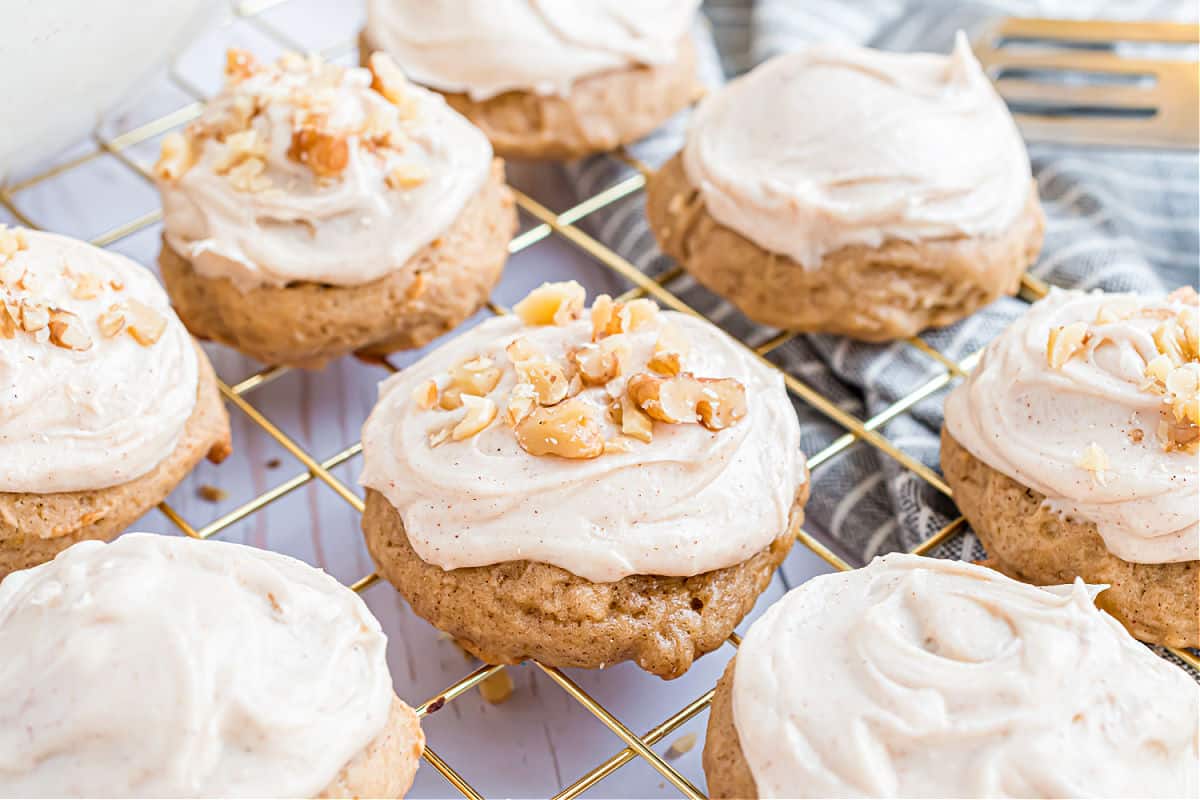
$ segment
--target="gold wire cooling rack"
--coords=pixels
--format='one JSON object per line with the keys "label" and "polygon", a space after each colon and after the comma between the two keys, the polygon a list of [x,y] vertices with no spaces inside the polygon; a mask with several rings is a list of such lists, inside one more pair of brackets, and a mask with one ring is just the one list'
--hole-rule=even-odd
{"label": "gold wire cooling rack", "polygon": [[[649,296],[662,305],[681,312],[702,316],[665,287],[682,273],[678,266],[652,279],[619,254],[577,226],[580,221],[643,188],[649,169],[622,151],[611,155],[636,168],[636,173],[557,215],[530,196],[514,189],[518,206],[540,223],[514,237],[509,246],[510,255],[522,251],[551,236],[561,237],[634,286],[621,299]],[[315,480],[328,487],[360,514],[364,501],[330,471],[361,453],[361,443],[353,443],[327,459],[318,460],[291,438],[247,399],[254,391],[286,374],[289,368],[269,367],[232,384],[219,380],[220,389],[227,401],[297,459],[307,469],[207,524],[196,526],[164,502],[158,508],[186,535],[202,539],[211,538],[291,492]],[[964,375],[977,363],[978,351],[956,362],[915,336],[905,342],[942,367],[942,372],[872,417],[859,420],[792,374],[782,376],[790,393],[843,428],[846,432],[807,460],[812,472],[860,441],[882,451],[949,498],[952,490],[936,472],[907,454],[878,432],[879,428]],[[653,749],[654,745],[709,706],[714,692],[711,688],[639,736],[559,669],[533,662],[543,672],[627,745],[554,795],[555,800],[574,799],[635,758],[644,759],[688,799],[705,798],[703,793]],[[203,106],[203,93],[173,72],[172,82],[196,100],[113,138],[95,133],[93,148],[0,190],[0,203],[23,225],[36,229],[38,224],[19,209],[19,194],[37,185],[108,155],[151,183],[151,169],[130,155],[129,149],[193,119]],[[306,48],[263,17],[263,12],[291,0],[248,0],[235,5],[235,13],[283,48],[303,52]],[[503,666],[484,666],[472,672],[415,708],[421,717],[435,712],[503,670]],[[107,247],[160,221],[162,212],[156,210],[129,220],[92,239],[93,245]],[[482,795],[428,745],[422,757],[466,798],[481,799]],[[850,570],[853,566],[803,528],[797,540],[837,570]],[[965,519],[958,517],[910,552],[923,555],[964,530]],[[785,331],[749,349],[774,368],[765,356],[799,335]],[[1022,277],[1021,298],[1031,302],[1047,294],[1047,285],[1028,273]],[[1172,655],[1198,671],[1200,660],[1194,652],[1171,648]],[[325,49],[320,54],[328,59],[346,55],[356,46],[349,42]],[[379,580],[374,572],[350,584],[352,591],[361,592]],[[499,304],[488,303],[493,314],[507,313]],[[727,642],[736,648],[741,638],[733,633]]]}

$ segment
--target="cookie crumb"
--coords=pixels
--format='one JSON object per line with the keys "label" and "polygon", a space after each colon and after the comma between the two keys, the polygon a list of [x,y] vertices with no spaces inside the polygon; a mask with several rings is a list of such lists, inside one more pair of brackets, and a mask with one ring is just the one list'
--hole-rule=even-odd
{"label": "cookie crumb", "polygon": [[219,488],[208,484],[204,484],[197,489],[197,493],[200,498],[208,502],[217,503],[227,498],[228,494],[225,490]]}
{"label": "cookie crumb", "polygon": [[270,458],[266,463],[266,467],[269,469],[274,469],[278,468],[281,464],[281,460],[278,458]]}
{"label": "cookie crumb", "polygon": [[491,675],[480,683],[478,687],[481,695],[485,701],[493,705],[500,705],[509,699],[513,693],[514,685],[511,677],[504,668]]}
{"label": "cookie crumb", "polygon": [[674,759],[682,756],[691,751],[695,746],[698,736],[694,733],[688,733],[681,736],[672,743],[668,749],[666,755],[667,759]]}

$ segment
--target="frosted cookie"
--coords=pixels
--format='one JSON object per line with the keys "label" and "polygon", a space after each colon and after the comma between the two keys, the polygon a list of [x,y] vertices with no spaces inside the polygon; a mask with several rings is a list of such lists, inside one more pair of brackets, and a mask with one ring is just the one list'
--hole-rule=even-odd
{"label": "frosted cookie", "polygon": [[816,45],[773,59],[704,100],[691,120],[685,147],[650,180],[646,210],[660,246],[708,288],[730,299],[749,317],[763,324],[800,331],[835,333],[870,341],[889,340],[953,322],[1019,287],[1021,273],[1035,260],[1042,242],[1043,218],[1025,147],[1009,113],[961,35],[951,55],[889,53],[842,45]]}
{"label": "frosted cookie", "polygon": [[204,456],[217,463],[230,452],[229,423],[210,363],[172,311],[165,293],[148,270],[124,257],[64,236],[0,227],[0,576],[47,560],[81,539],[110,539],[165,498]]}
{"label": "frosted cookie", "polygon": [[369,69],[350,69],[290,54],[271,65],[258,64],[245,52],[229,51],[226,87],[182,133],[167,137],[156,172],[164,208],[164,245],[160,261],[165,283],[181,318],[197,336],[221,342],[264,362],[314,368],[352,351],[374,355],[423,346],[481,308],[500,274],[516,222],[513,200],[485,136],[434,94],[409,84],[386,57],[374,58]]}
{"label": "frosted cookie", "polygon": [[1091,602],[1096,588],[1082,584],[1040,589],[972,564],[898,554],[879,558],[863,569],[817,577],[788,593],[753,624],[715,690],[703,758],[711,798],[886,797],[1194,797],[1200,788],[1200,743],[1196,721],[1200,712],[1200,689],[1184,671],[1151,653]]}
{"label": "frosted cookie", "polygon": [[655,0],[632,5],[622,0],[464,0],[432,4],[418,0],[367,0],[367,23],[359,42],[363,58],[377,49],[390,54],[413,81],[443,93],[450,104],[484,130],[498,153],[506,157],[568,159],[610,150],[643,137],[693,101],[699,92],[695,55],[689,32],[699,4],[698,0]]}
{"label": "frosted cookie", "polygon": [[33,797],[402,797],[410,785],[425,742],[415,712],[395,696],[385,657],[386,638],[362,599],[324,573],[292,558],[241,545],[150,534],[129,534],[110,544],[81,542],[44,565],[11,574],[0,583],[0,741],[0,795]]}
{"label": "frosted cookie", "polygon": [[779,375],[706,321],[660,309],[647,299],[617,304],[604,294],[586,311],[583,288],[573,283],[543,285],[515,307],[514,314],[487,321],[384,382],[363,432],[366,540],[381,575],[395,585],[418,613],[486,662],[510,664],[532,657],[550,665],[596,668],[628,659],[665,679],[683,674],[695,658],[720,646],[762,592],[793,542],[808,489],[806,462],[800,449],[798,422]]}
{"label": "frosted cookie", "polygon": [[984,544],[996,568],[1037,584],[1063,583],[1080,576],[1090,583],[1111,585],[1098,601],[1142,640],[1175,646],[1200,647],[1200,516],[1197,447],[1200,436],[1200,361],[1198,354],[1197,294],[1187,287],[1166,298],[1054,290],[990,344],[972,373],[947,397],[942,438],[942,468],[959,507]]}

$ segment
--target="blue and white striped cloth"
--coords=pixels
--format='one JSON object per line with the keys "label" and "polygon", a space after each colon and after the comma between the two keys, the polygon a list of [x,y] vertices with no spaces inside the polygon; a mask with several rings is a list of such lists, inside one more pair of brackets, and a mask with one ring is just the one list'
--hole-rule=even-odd
{"label": "blue and white striped cloth", "polygon": [[[1051,285],[1155,292],[1197,282],[1200,263],[1197,154],[1193,153],[1137,152],[1036,145],[1029,149],[1047,219],[1045,246],[1033,273]],[[1195,20],[1196,3],[1173,0],[1008,0],[988,3],[953,0],[707,0],[704,9],[708,30],[698,31],[705,81],[713,85],[807,41],[846,41],[889,50],[949,52],[956,30],[973,31],[988,19],[1004,15]],[[806,526],[853,562],[864,563],[876,554],[915,546],[956,518],[954,506],[923,480],[868,444],[858,443],[827,462],[815,473]],[[773,355],[780,365],[857,417],[866,419],[942,372],[942,368],[907,344],[869,345],[829,336],[811,335],[792,340]],[[659,251],[645,222],[642,197],[631,197],[587,220],[596,235],[653,276],[673,266]],[[1008,297],[954,326],[924,334],[926,342],[956,360],[980,348],[1028,306]],[[944,391],[925,399],[881,429],[890,442],[936,470]],[[683,276],[667,286],[743,341],[761,343],[777,332],[746,320],[731,305]],[[623,169],[606,157],[567,166],[582,196],[589,196],[619,180]],[[681,147],[686,114],[631,149],[648,164],[659,165]],[[817,453],[845,431],[814,410],[798,402],[805,452]],[[978,541],[969,533],[942,546],[938,556],[981,558]]]}

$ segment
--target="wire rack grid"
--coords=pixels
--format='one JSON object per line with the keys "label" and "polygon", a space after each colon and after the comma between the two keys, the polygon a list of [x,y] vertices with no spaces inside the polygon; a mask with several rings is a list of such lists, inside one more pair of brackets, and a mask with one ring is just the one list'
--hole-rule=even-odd
{"label": "wire rack grid", "polygon": [[[634,174],[558,214],[514,188],[518,207],[538,223],[511,239],[509,250],[514,255],[554,235],[578,248],[633,286],[620,299],[648,296],[670,309],[702,317],[666,286],[683,271],[677,267],[652,278],[578,225],[582,220],[643,188],[650,170],[622,150],[610,155],[635,168]],[[204,539],[215,536],[288,494],[316,480],[361,514],[364,501],[331,471],[362,452],[357,442],[322,460],[309,453],[251,402],[252,393],[288,373],[288,368],[270,366],[233,383],[219,380],[220,389],[228,403],[299,461],[304,471],[278,484],[231,511],[203,524],[193,524],[165,502],[158,507],[184,535]],[[794,375],[783,373],[788,392],[840,426],[845,432],[807,460],[813,472],[839,454],[860,442],[880,450],[949,498],[953,494],[940,475],[893,444],[879,432],[880,428],[967,373],[978,360],[978,352],[956,361],[914,336],[905,342],[938,365],[941,372],[869,419],[856,418]],[[561,670],[535,662],[536,667],[619,738],[626,746],[553,795],[556,800],[576,798],[637,757],[643,759],[687,798],[704,798],[705,794],[653,749],[661,740],[709,706],[715,689],[709,689],[639,736]],[[171,81],[193,101],[111,138],[96,132],[91,146],[84,152],[7,186],[0,186],[0,204],[23,225],[37,229],[39,224],[20,209],[21,192],[109,155],[152,185],[150,166],[134,157],[129,150],[197,117],[207,94],[172,70]],[[307,48],[264,18],[263,13],[293,0],[247,0],[233,5],[234,13],[286,50],[303,51]],[[482,666],[415,707],[421,717],[432,714],[504,670],[503,666]],[[93,245],[108,247],[162,220],[157,209],[128,220],[91,239]],[[473,800],[483,795],[427,744],[423,756],[462,796]],[[797,539],[836,570],[849,570],[854,566],[802,527]],[[966,528],[960,516],[910,551],[924,555]],[[748,349],[770,366],[767,355],[800,334],[784,331]],[[1022,277],[1021,297],[1030,302],[1047,294],[1047,286],[1031,274]],[[332,60],[355,50],[354,41],[323,49],[319,54]],[[1200,671],[1200,658],[1192,651],[1170,650],[1181,663]],[[350,584],[350,589],[361,593],[379,579],[373,572]],[[493,314],[507,313],[498,303],[488,303]],[[727,643],[736,648],[741,639],[733,633]]]}

